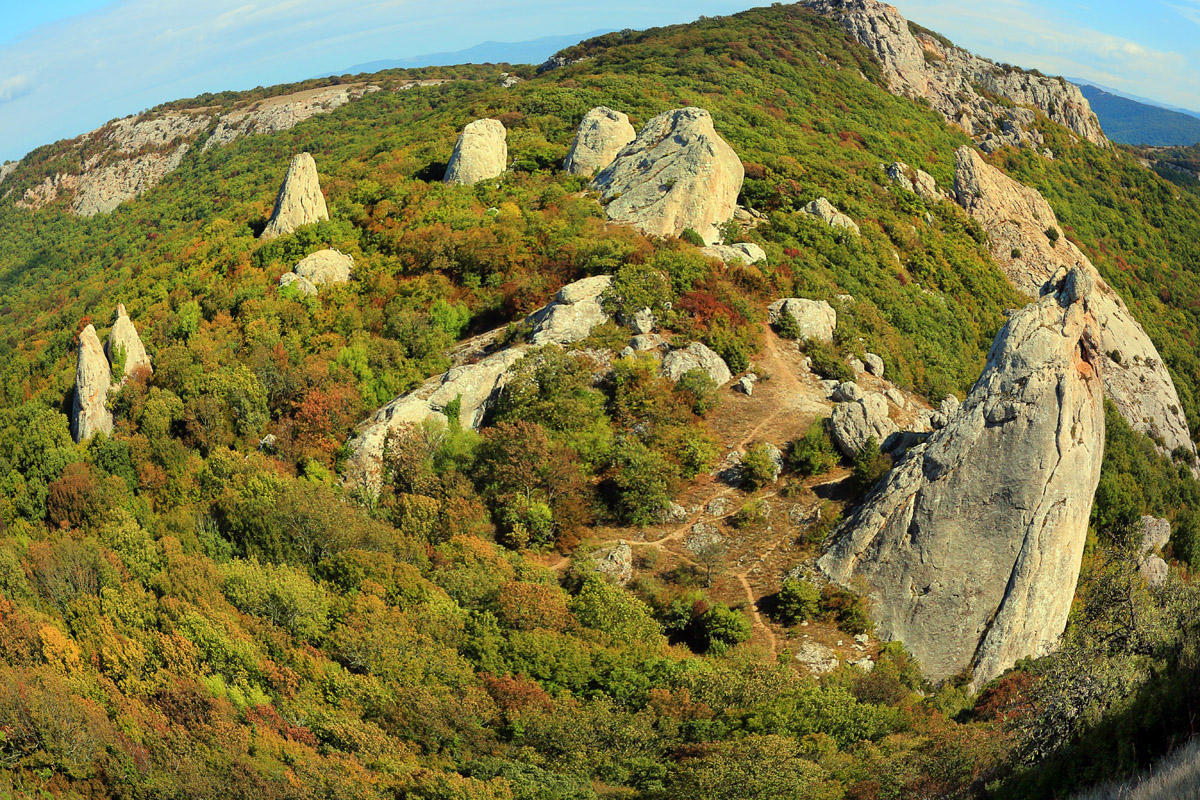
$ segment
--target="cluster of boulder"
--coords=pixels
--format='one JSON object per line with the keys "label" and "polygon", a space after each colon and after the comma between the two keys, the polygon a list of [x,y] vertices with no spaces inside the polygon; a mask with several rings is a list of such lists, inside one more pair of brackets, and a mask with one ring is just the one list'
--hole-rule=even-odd
{"label": "cluster of boulder", "polygon": [[283,274],[279,280],[279,287],[293,286],[299,292],[310,295],[317,295],[318,287],[349,282],[354,264],[352,257],[334,249],[324,249],[309,255],[296,264],[292,270]]}
{"label": "cluster of boulder", "polygon": [[[113,428],[113,417],[108,405],[109,393],[120,387],[133,376],[152,372],[150,359],[123,304],[118,304],[113,325],[109,333],[106,344],[102,347],[94,326],[89,324],[80,332],[75,387],[71,423],[72,436],[76,442],[86,441],[97,433],[110,434]],[[120,374],[114,382],[113,371],[119,368]]]}

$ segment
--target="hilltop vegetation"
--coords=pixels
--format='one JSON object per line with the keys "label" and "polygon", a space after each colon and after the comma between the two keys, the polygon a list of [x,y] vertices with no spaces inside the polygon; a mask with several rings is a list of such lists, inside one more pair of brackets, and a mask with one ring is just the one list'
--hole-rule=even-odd
{"label": "hilltop vegetation", "polygon": [[[646,524],[683,485],[718,462],[707,420],[716,401],[702,381],[673,387],[637,358],[619,361],[604,384],[552,346],[523,361],[514,388],[480,434],[457,427],[416,431],[390,462],[380,498],[350,497],[337,480],[355,422],[449,365],[448,349],[463,338],[517,321],[570,280],[603,273],[662,308],[670,332],[707,343],[740,372],[760,346],[766,303],[778,297],[855,298],[840,315],[830,363],[867,350],[883,354],[891,381],[933,399],[968,390],[1008,309],[1023,303],[990,260],[981,229],[956,207],[897,190],[879,167],[900,159],[951,186],[955,149],[969,141],[928,108],[885,92],[876,63],[830,22],[782,5],[672,28],[602,37],[568,53],[588,60],[503,89],[483,67],[386,74],[383,78],[450,77],[444,85],[375,93],[286,131],[191,153],[159,186],[108,215],[88,219],[0,202],[0,704],[0,793],[73,797],[389,797],[477,799],[904,797],[975,791],[1009,778],[1069,790],[1030,758],[1070,752],[1087,780],[1137,768],[1191,723],[1163,710],[1163,691],[1192,677],[1193,590],[1175,583],[1161,594],[1130,584],[1139,626],[1129,633],[1117,611],[1078,618],[1066,654],[1004,678],[975,702],[957,683],[924,693],[918,668],[898,645],[885,648],[871,674],[843,667],[820,681],[748,647],[746,612],[707,595],[698,581],[621,588],[596,576],[578,547],[597,527]],[[1056,161],[1002,150],[997,163],[1041,190],[1151,334],[1171,367],[1193,431],[1200,429],[1200,357],[1196,352],[1200,198],[1184,195],[1121,153],[1073,142],[1047,122]],[[607,223],[584,181],[558,171],[578,119],[596,104],[624,110],[637,125],[668,107],[704,106],[746,166],[742,203],[767,216],[748,236],[766,249],[769,266],[722,268],[684,240],[655,241]],[[1177,557],[1198,555],[1195,482],[1112,414],[1105,479],[1117,488],[1097,504],[1092,576],[1141,512],[1171,516],[1186,533]],[[104,329],[117,302],[126,304],[154,358],[155,375],[132,382],[114,400],[115,434],[76,446],[67,431],[77,332],[89,321]],[[315,156],[332,219],[266,243],[257,240],[290,157],[305,150]],[[506,177],[467,188],[439,183],[459,129],[485,115],[505,123],[513,165]],[[1113,671],[1085,720],[1067,719],[1064,705],[1033,726],[1023,704],[1035,689],[1052,694],[1065,663],[1095,655],[1098,640]],[[276,288],[278,276],[320,246],[354,256],[355,281],[308,297]],[[854,598],[795,586],[789,620],[834,619],[850,638],[864,623]],[[861,224],[861,239],[799,212],[822,195]],[[829,469],[829,447],[816,432],[795,461]],[[625,334],[611,325],[588,341],[621,350]],[[1112,730],[1120,758],[1084,747]],[[1110,584],[1086,578],[1082,598],[1101,597]],[[864,463],[856,476],[866,488],[883,467]],[[561,573],[546,566],[549,552],[574,559]],[[170,108],[229,102],[209,95]],[[1130,730],[1154,740],[1135,751]],[[53,146],[32,163],[53,165]]]}

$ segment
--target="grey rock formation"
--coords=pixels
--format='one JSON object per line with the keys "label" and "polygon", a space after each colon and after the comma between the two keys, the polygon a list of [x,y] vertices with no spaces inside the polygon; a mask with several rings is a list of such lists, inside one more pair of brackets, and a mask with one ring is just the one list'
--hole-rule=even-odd
{"label": "grey rock formation", "polygon": [[[1015,181],[985,162],[971,147],[958,150],[955,185],[957,200],[988,233],[990,252],[1013,286],[1023,292],[1036,296],[1044,284],[1072,268],[1082,269],[1097,286],[1090,303],[1099,323],[1100,349],[1105,361],[1103,375],[1105,392],[1132,427],[1162,441],[1167,454],[1179,447],[1194,455],[1195,451],[1174,383],[1153,342],[1113,289],[1105,283],[1088,258],[1066,238],[1052,208],[1037,191]],[[1052,229],[1060,234],[1053,241],[1047,231]]]}
{"label": "grey rock formation", "polygon": [[287,130],[312,117],[332,111],[364,96],[379,91],[380,87],[367,84],[341,84],[305,90],[286,95],[264,98],[236,108],[222,115],[211,136],[205,141],[204,150],[228,144],[244,136],[256,134],[267,134]]}
{"label": "grey rock formation", "polygon": [[791,316],[797,325],[801,339],[810,339],[828,342],[832,342],[837,316],[832,306],[826,301],[817,301],[804,298],[785,298],[771,303],[768,308],[770,323],[778,326],[785,315]]}
{"label": "grey rock formation", "polygon": [[117,305],[114,323],[106,340],[105,353],[111,365],[115,365],[120,359],[124,360],[122,374],[115,379],[121,382],[136,374],[152,374],[151,361],[137,332],[123,304]]}
{"label": "grey rock formation", "polygon": [[371,495],[380,489],[381,469],[386,443],[390,435],[403,435],[406,428],[432,421],[445,424],[449,407],[458,403],[460,424],[478,429],[497,393],[503,386],[509,369],[526,355],[530,345],[573,343],[586,338],[594,327],[608,320],[597,300],[610,281],[610,276],[593,276],[563,287],[552,302],[525,319],[532,331],[529,341],[490,353],[490,345],[500,337],[498,331],[483,335],[477,348],[463,347],[464,359],[445,373],[430,378],[412,392],[396,398],[359,425],[349,444],[350,454],[347,464],[347,483]]}
{"label": "grey rock formation", "polygon": [[620,540],[616,544],[598,549],[592,553],[591,557],[597,571],[606,578],[622,585],[626,584],[633,578],[633,555],[631,546],[626,540]]}
{"label": "grey rock formation", "polygon": [[719,386],[729,382],[733,378],[729,368],[720,356],[702,343],[694,342],[685,348],[673,350],[666,354],[661,365],[661,373],[673,381],[679,381],[684,374],[694,369],[701,369]]}
{"label": "grey rock formation", "polygon": [[860,387],[854,382],[850,381],[838,383],[833,389],[829,396],[836,402],[856,402],[863,398],[864,394]]}
{"label": "grey rock formation", "polygon": [[822,220],[831,227],[843,228],[850,231],[856,235],[860,235],[860,228],[854,220],[840,211],[825,197],[820,197],[804,206],[801,210],[805,213]]}
{"label": "grey rock formation", "polygon": [[710,112],[697,108],[683,108],[662,113],[647,122],[634,141],[623,149],[612,163],[596,176],[591,185],[606,203],[606,214],[611,221],[633,226],[649,236],[677,237],[687,229],[695,230],[708,245],[720,241],[719,227],[733,217],[744,177],[743,166],[733,149],[715,132]]}
{"label": "grey rock formation", "polygon": [[976,689],[1023,657],[1042,655],[1054,648],[1065,626],[1078,575],[1103,450],[1104,424],[1097,321],[1090,307],[1088,277],[1075,269],[1051,292],[1011,317],[994,341],[983,373],[950,424],[910,451],[839,530],[818,565],[833,582],[867,590],[881,637],[904,642],[933,681],[942,681],[970,669]]}
{"label": "grey rock formation", "polygon": [[941,197],[934,178],[922,170],[913,168],[903,162],[898,161],[886,167],[885,171],[891,180],[909,191],[917,194],[925,200],[934,200]]}
{"label": "grey rock formation", "polygon": [[110,366],[94,327],[90,324],[80,333],[71,428],[75,442],[85,442],[98,432],[111,433],[113,429],[113,417],[107,406],[108,396],[112,382]]}
{"label": "grey rock formation", "polygon": [[564,163],[564,168],[569,174],[591,176],[611,163],[622,149],[636,138],[636,133],[626,114],[601,106],[589,111],[582,120]]}
{"label": "grey rock formation", "polygon": [[1159,587],[1166,583],[1169,573],[1169,567],[1165,560],[1157,555],[1150,555],[1143,560],[1139,566],[1139,573],[1150,587]]}
{"label": "grey rock formation", "polygon": [[899,428],[889,417],[887,400],[883,395],[875,392],[866,392],[854,401],[836,403],[829,419],[831,437],[841,452],[851,458],[858,454],[873,437],[877,446],[882,447],[889,437],[898,432]]}
{"label": "grey rock formation", "polygon": [[282,275],[279,281],[279,286],[294,286],[300,291],[307,294],[316,294],[318,286],[345,283],[349,282],[354,263],[352,257],[333,249],[325,249],[311,254],[297,263],[293,270]]}
{"label": "grey rock formation", "polygon": [[[897,9],[878,0],[802,0],[807,7],[839,22],[852,37],[869,49],[880,62],[890,91],[897,94],[926,100],[949,121],[959,124],[969,134],[981,139],[999,125],[1002,135],[992,137],[1003,144],[1026,145],[1041,149],[1042,137],[1034,128],[1034,108],[1088,141],[1104,147],[1108,144],[1098,120],[1078,88],[1060,78],[1052,78],[993,63],[925,33],[914,33]],[[1019,107],[1013,108],[987,95],[1005,98]]]}
{"label": "grey rock formation", "polygon": [[885,366],[881,357],[873,353],[868,352],[864,354],[863,361],[866,367],[866,371],[875,376],[882,378],[884,374]]}
{"label": "grey rock formation", "polygon": [[622,315],[619,319],[620,323],[631,330],[637,336],[647,335],[653,332],[657,325],[653,312],[650,308],[643,308],[628,316]]}
{"label": "grey rock formation", "polygon": [[1161,552],[1169,542],[1171,534],[1171,526],[1168,520],[1145,515],[1139,519],[1137,531],[1139,543],[1138,552],[1142,555]]}
{"label": "grey rock formation", "polygon": [[832,649],[815,641],[803,641],[797,647],[795,658],[799,663],[813,674],[818,675],[825,674],[836,669],[839,663],[838,658]]}
{"label": "grey rock formation", "polygon": [[480,119],[466,125],[459,137],[443,178],[445,183],[471,185],[500,176],[507,170],[508,153],[507,146],[507,131],[498,119]]}
{"label": "grey rock formation", "polygon": [[752,373],[743,376],[735,383],[733,388],[737,391],[747,396],[752,396],[755,384],[757,380],[756,376]]}
{"label": "grey rock formation", "polygon": [[278,193],[272,215],[260,237],[265,240],[288,234],[302,226],[329,219],[328,209],[320,185],[315,161],[309,153],[300,153],[293,157],[284,180]]}
{"label": "grey rock formation", "polygon": [[531,315],[527,320],[533,326],[529,341],[535,345],[572,343],[586,338],[595,327],[607,321],[608,316],[601,306],[601,297],[611,284],[611,276],[602,275],[582,279],[564,287],[557,293],[552,303]]}
{"label": "grey rock formation", "polygon": [[714,245],[703,248],[701,252],[707,256],[718,259],[727,264],[739,262],[749,265],[767,262],[767,256],[762,247],[754,243],[740,242],[729,245]]}

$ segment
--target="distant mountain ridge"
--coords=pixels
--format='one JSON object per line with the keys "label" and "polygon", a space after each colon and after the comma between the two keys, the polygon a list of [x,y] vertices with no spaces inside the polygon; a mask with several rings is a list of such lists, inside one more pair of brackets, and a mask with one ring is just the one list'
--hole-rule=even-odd
{"label": "distant mountain ridge", "polygon": [[338,72],[324,73],[318,77],[336,75],[374,73],[389,69],[481,63],[540,64],[555,53],[586,39],[610,32],[609,29],[599,29],[584,33],[548,36],[521,42],[505,42],[487,41],[462,50],[427,54],[392,60],[378,60],[354,65]]}
{"label": "distant mountain ridge", "polygon": [[1200,114],[1167,108],[1141,99],[1136,99],[1081,81],[1075,81],[1099,118],[1102,126],[1110,139],[1123,144],[1161,146],[1183,146],[1200,143]]}

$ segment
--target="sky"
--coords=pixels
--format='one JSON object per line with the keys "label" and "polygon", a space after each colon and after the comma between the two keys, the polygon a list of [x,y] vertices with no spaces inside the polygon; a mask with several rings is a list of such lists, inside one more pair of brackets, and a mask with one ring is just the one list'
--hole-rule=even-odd
{"label": "sky", "polygon": [[[465,49],[485,41],[522,42],[547,36],[685,22],[702,15],[723,14],[766,3],[747,0],[511,0],[99,0],[0,0],[0,161],[18,158],[33,147],[84,132],[111,120],[170,100],[202,93],[295,81],[370,61]],[[1192,110],[1200,107],[1200,0],[1103,0],[1086,3],[1070,0],[892,0],[906,16],[989,58],[1083,79]]]}

